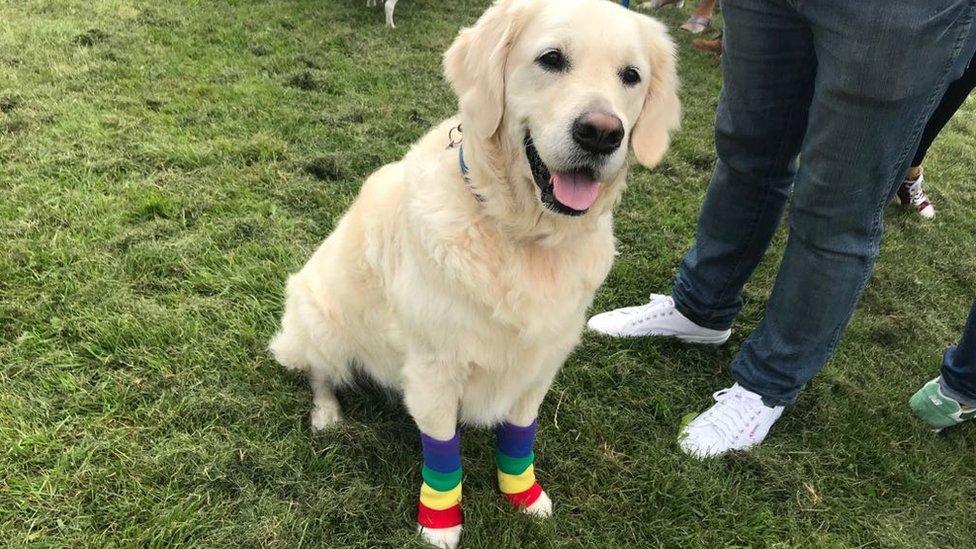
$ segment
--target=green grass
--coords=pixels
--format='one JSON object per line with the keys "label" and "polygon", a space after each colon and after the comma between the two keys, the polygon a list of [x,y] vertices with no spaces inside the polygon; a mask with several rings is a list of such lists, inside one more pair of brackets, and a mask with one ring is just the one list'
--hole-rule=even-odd
{"label": "green grass", "polygon": [[[329,434],[311,435],[305,417],[311,403],[303,380],[282,372],[263,351],[281,310],[283,283],[332,227],[370,171],[401,156],[413,140],[454,109],[455,100],[440,75],[439,58],[460,25],[473,22],[487,1],[407,0],[399,4],[397,31],[384,30],[381,9],[366,9],[361,0],[275,1],[0,0],[0,502],[0,546],[417,547],[411,526],[420,475],[416,432],[397,399],[367,388],[342,395],[348,421]],[[558,379],[542,410],[538,470],[557,506],[555,518],[542,524],[514,514],[495,491],[490,433],[470,430],[465,439],[467,547],[770,546],[971,547],[976,539],[976,425],[933,435],[911,418],[905,400],[936,371],[942,348],[958,336],[976,283],[973,252],[976,241],[976,115],[971,102],[941,137],[926,166],[939,216],[933,223],[893,208],[878,269],[836,357],[777,426],[768,443],[755,452],[702,464],[684,457],[673,442],[682,416],[707,406],[710,392],[728,385],[727,364],[762,312],[783,244],[782,234],[745,292],[747,304],[731,344],[716,350],[649,341],[614,341],[588,336]],[[653,173],[637,168],[616,222],[621,255],[597,302],[597,309],[641,301],[651,289],[667,289],[681,254],[693,239],[695,218],[714,158],[710,129],[721,75],[715,60],[690,48],[688,36],[677,33],[686,117],[667,161]],[[671,9],[663,16],[674,27],[684,14]]]}

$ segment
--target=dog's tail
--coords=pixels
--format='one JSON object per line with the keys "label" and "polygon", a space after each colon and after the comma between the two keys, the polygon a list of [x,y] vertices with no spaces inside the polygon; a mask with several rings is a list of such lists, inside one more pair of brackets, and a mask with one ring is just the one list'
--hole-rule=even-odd
{"label": "dog's tail", "polygon": [[286,369],[295,371],[306,372],[309,370],[309,362],[306,360],[304,344],[287,332],[285,327],[278,331],[269,344],[268,349],[276,361]]}
{"label": "dog's tail", "polygon": [[309,342],[301,315],[301,308],[294,286],[298,283],[293,277],[288,283],[286,292],[287,296],[285,310],[282,316],[280,328],[269,344],[268,349],[276,361],[289,370],[305,372],[309,371],[310,365],[307,355]]}

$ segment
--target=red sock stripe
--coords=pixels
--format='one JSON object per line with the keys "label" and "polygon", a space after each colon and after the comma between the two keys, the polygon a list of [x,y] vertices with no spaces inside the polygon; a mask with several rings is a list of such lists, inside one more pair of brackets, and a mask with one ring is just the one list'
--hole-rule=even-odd
{"label": "red sock stripe", "polygon": [[536,481],[530,488],[525,491],[513,494],[503,494],[514,507],[518,508],[525,508],[531,506],[538,499],[542,492],[542,486]]}
{"label": "red sock stripe", "polygon": [[463,522],[463,517],[460,505],[455,505],[449,508],[442,510],[435,510],[427,507],[422,503],[418,503],[418,510],[417,521],[420,526],[428,528],[446,528],[461,525]]}

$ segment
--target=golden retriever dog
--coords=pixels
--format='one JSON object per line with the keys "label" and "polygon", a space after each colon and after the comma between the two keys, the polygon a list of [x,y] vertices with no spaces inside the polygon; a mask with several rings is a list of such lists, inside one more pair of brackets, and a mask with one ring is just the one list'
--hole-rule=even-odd
{"label": "golden retriever dog", "polygon": [[659,163],[680,120],[674,46],[662,24],[606,0],[499,0],[471,27],[462,30],[444,57],[444,73],[459,99],[459,114],[432,129],[399,161],[382,167],[367,179],[353,205],[301,270],[288,279],[282,325],[269,347],[282,366],[307,373],[313,394],[312,429],[325,429],[341,420],[335,392],[360,372],[403,395],[406,407],[420,431],[424,459],[418,517],[419,530],[427,541],[441,547],[456,547],[461,532],[461,467],[457,423],[497,428],[498,483],[502,494],[518,509],[541,518],[552,514],[552,501],[535,479],[533,447],[538,410],[557,372],[581,338],[587,308],[610,269],[615,253],[611,214],[625,186],[629,150],[648,169]]}

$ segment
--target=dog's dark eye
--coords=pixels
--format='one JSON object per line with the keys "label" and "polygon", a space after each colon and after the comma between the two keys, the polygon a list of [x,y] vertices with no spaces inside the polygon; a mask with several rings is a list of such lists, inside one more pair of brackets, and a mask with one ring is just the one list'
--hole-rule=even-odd
{"label": "dog's dark eye", "polygon": [[635,85],[641,81],[641,77],[639,72],[632,67],[627,67],[620,72],[620,77],[624,84],[628,86],[631,86]]}
{"label": "dog's dark eye", "polygon": [[565,70],[568,66],[568,62],[562,52],[556,49],[552,49],[545,52],[537,58],[537,63],[547,70],[560,72]]}

